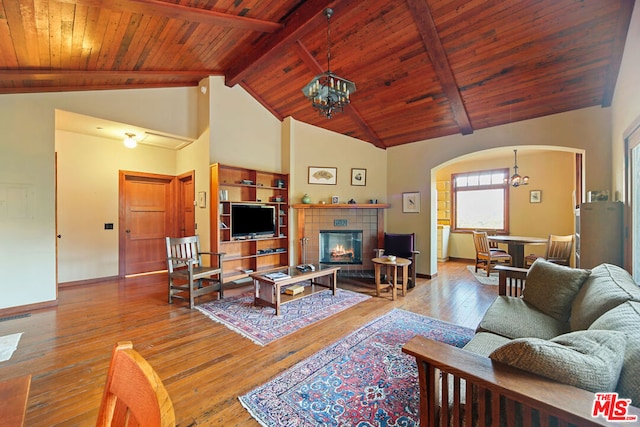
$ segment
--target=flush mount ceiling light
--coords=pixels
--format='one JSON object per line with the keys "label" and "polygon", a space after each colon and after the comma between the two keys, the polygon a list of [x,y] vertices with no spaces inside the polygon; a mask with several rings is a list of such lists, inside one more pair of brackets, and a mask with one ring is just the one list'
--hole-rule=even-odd
{"label": "flush mount ceiling light", "polygon": [[529,176],[522,177],[518,174],[517,157],[517,149],[513,149],[515,158],[514,169],[514,173],[511,177],[507,179],[505,177],[505,182],[514,187],[517,187],[523,185],[528,185]]}
{"label": "flush mount ceiling light", "polygon": [[136,135],[132,133],[125,133],[126,136],[123,142],[126,148],[135,148],[137,145],[137,141],[135,138]]}
{"label": "flush mount ceiling light", "polygon": [[302,90],[304,94],[311,103],[313,108],[317,109],[321,115],[330,120],[335,112],[342,112],[345,105],[350,103],[350,95],[356,91],[355,83],[340,77],[331,72],[330,65],[330,49],[331,45],[330,36],[330,19],[333,13],[333,9],[327,7],[324,12],[327,19],[327,71],[314,77]]}

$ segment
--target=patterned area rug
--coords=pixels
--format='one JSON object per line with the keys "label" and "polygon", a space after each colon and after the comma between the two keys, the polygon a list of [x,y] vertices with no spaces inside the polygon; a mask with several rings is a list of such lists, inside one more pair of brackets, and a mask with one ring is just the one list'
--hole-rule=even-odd
{"label": "patterned area rug", "polygon": [[479,269],[477,273],[475,271],[475,267],[471,265],[466,267],[473,276],[474,276],[476,280],[485,285],[498,285],[498,273],[493,271],[491,272],[489,277],[486,276],[486,271]]}
{"label": "patterned area rug", "polygon": [[415,426],[419,424],[419,389],[415,357],[402,353],[401,347],[414,336],[419,335],[460,347],[467,343],[473,335],[472,330],[399,309],[395,309],[294,366],[266,384],[239,398],[243,405],[262,426]]}
{"label": "patterned area rug", "polygon": [[254,306],[254,292],[249,292],[236,297],[226,298],[196,306],[198,310],[213,320],[223,324],[232,330],[263,346],[313,323],[326,318],[348,308],[371,297],[369,296],[342,289],[337,289],[335,297],[329,289],[298,299],[281,306],[281,315],[276,316],[274,308],[268,307]]}

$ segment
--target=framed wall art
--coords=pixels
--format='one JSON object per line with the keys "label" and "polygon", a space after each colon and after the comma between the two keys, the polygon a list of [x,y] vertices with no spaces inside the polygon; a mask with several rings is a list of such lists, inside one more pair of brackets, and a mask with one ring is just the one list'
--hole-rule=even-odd
{"label": "framed wall art", "polygon": [[403,198],[402,203],[403,213],[420,213],[420,192],[403,192]]}
{"label": "framed wall art", "polygon": [[533,190],[531,191],[530,192],[530,203],[541,203],[541,190]]}
{"label": "framed wall art", "polygon": [[352,168],[351,171],[351,185],[354,186],[366,186],[366,169],[358,168]]}
{"label": "framed wall art", "polygon": [[311,167],[310,165],[308,173],[308,183],[312,184],[337,185],[337,168],[333,167]]}

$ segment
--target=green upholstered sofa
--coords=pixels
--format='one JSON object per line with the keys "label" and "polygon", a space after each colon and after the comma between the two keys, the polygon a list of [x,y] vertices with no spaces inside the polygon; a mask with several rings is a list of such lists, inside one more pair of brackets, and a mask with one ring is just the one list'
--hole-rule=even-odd
{"label": "green upholstered sofa", "polygon": [[[640,424],[640,295],[640,288],[623,268],[604,263],[588,271],[556,265],[544,260],[537,260],[529,270],[506,267],[500,269],[499,293],[479,324],[475,336],[462,350],[419,337],[406,344],[403,351],[416,357],[419,372],[421,425],[456,425],[464,419],[474,425],[612,425],[606,405],[599,405],[594,417],[596,393],[618,393],[618,400],[627,399],[614,417],[637,417]],[[467,411],[467,396],[473,396],[473,411]],[[449,411],[440,411],[441,402],[449,402]],[[472,420],[467,419],[470,412]]]}

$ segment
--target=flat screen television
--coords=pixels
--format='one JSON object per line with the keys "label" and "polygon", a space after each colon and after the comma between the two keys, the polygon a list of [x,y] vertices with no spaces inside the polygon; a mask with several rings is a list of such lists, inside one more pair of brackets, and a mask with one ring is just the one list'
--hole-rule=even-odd
{"label": "flat screen television", "polygon": [[274,206],[246,204],[232,204],[231,209],[231,234],[233,238],[245,237],[274,236],[276,233],[276,212]]}

